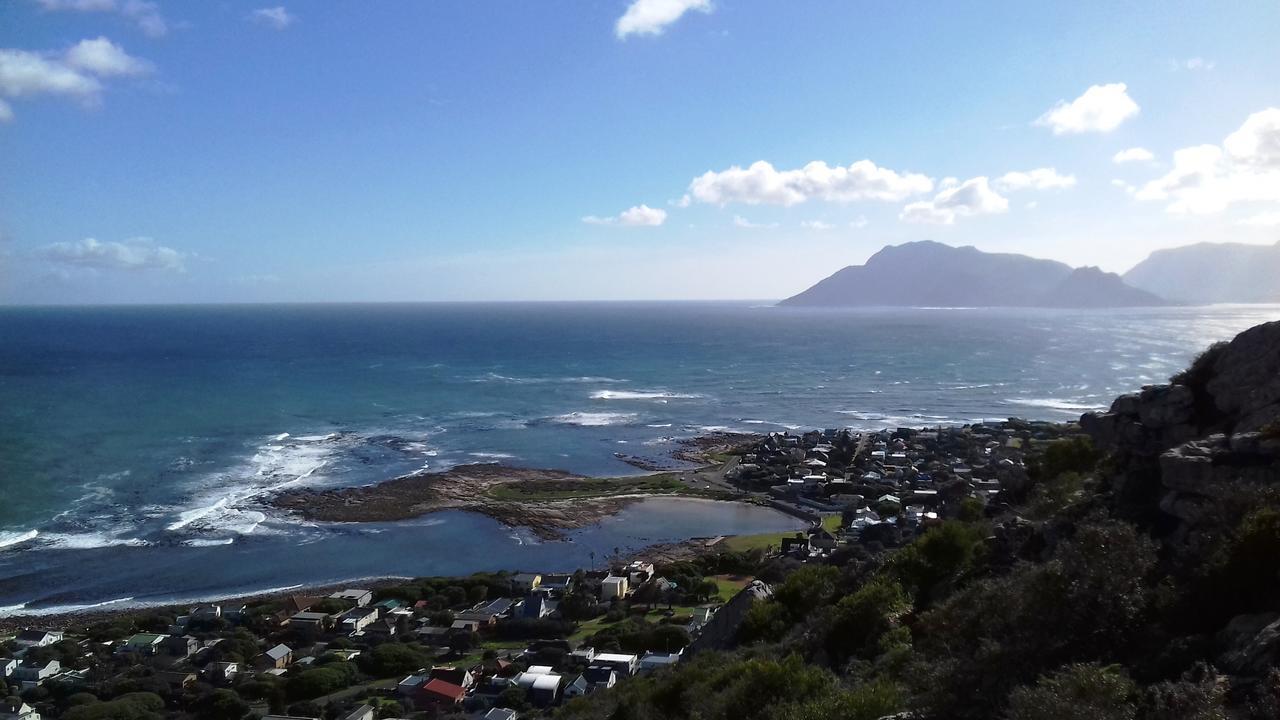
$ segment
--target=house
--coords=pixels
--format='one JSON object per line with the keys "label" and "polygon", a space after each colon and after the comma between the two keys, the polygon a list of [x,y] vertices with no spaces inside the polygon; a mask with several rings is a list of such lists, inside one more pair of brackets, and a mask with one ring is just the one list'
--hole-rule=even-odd
{"label": "house", "polygon": [[169,635],[165,636],[161,644],[160,651],[167,655],[178,658],[186,658],[195,654],[199,648],[199,643],[197,639],[189,635]]}
{"label": "house", "polygon": [[527,671],[516,676],[515,681],[516,686],[526,689],[531,702],[538,706],[545,707],[552,705],[559,699],[561,676],[552,672],[550,667],[544,666],[534,666]]}
{"label": "house", "polygon": [[631,586],[640,584],[654,577],[655,569],[653,563],[637,560],[629,564],[626,568],[626,574]]}
{"label": "house", "polygon": [[527,573],[520,573],[515,575],[511,578],[512,586],[517,592],[529,592],[537,588],[541,584],[542,578],[541,574]]}
{"label": "house", "polygon": [[396,687],[396,694],[404,697],[411,698],[416,695],[429,678],[424,675],[419,675],[415,674],[406,677],[399,682]]}
{"label": "house", "polygon": [[189,616],[192,621],[197,621],[208,622],[221,619],[223,615],[223,611],[221,606],[216,604],[207,604],[198,606],[192,609]]}
{"label": "house", "polygon": [[283,644],[278,644],[260,655],[257,660],[257,666],[261,669],[268,669],[272,668],[281,669],[287,668],[293,659],[293,651],[287,646]]}
{"label": "house", "polygon": [[136,653],[140,655],[156,655],[162,646],[167,636],[159,634],[147,633],[138,633],[128,638],[117,650],[121,653]]}
{"label": "house", "polygon": [[373,707],[366,704],[362,704],[344,715],[341,716],[341,720],[374,720],[375,714]]}
{"label": "house", "polygon": [[638,668],[639,657],[633,654],[598,653],[593,662],[597,665],[607,666],[614,670],[621,677],[628,677],[635,674]]}
{"label": "house", "polygon": [[172,690],[181,691],[189,688],[197,682],[197,675],[193,672],[186,672],[167,671],[156,673],[155,677],[162,681]]}
{"label": "house", "polygon": [[469,612],[497,617],[501,617],[510,612],[515,602],[512,598],[500,598],[476,605]]}
{"label": "house", "polygon": [[618,675],[612,667],[601,665],[590,665],[581,677],[587,681],[588,685],[588,692],[595,692],[598,690],[611,688],[617,683]]}
{"label": "house", "polygon": [[18,661],[13,658],[0,658],[0,678],[5,678],[10,677],[18,666]]}
{"label": "house", "polygon": [[810,549],[810,544],[809,539],[798,533],[799,537],[782,538],[780,546],[780,550],[783,555],[789,555],[808,556]]}
{"label": "house", "polygon": [[422,685],[415,697],[415,703],[421,708],[457,706],[461,704],[466,694],[465,689],[459,686],[440,679],[431,679]]}
{"label": "house", "polygon": [[285,611],[290,615],[308,611],[313,606],[320,602],[321,598],[306,596],[299,596],[295,595],[287,598],[284,604]]}
{"label": "house", "polygon": [[590,690],[590,685],[582,675],[579,675],[571,681],[565,684],[562,690],[562,694],[566,699],[570,699],[586,695]]}
{"label": "house", "polygon": [[50,660],[44,663],[34,660],[27,660],[18,665],[11,675],[12,679],[18,681],[23,691],[39,686],[46,680],[58,674],[61,670],[61,666],[58,660]]}
{"label": "house", "polygon": [[539,593],[534,593],[527,597],[523,602],[521,608],[521,616],[526,619],[540,619],[555,613],[558,602],[550,599],[545,594]]}
{"label": "house", "polygon": [[617,598],[618,599],[624,598],[627,594],[628,590],[628,578],[610,575],[603,580],[601,586],[601,598],[606,601]]}
{"label": "house", "polygon": [[389,638],[397,634],[399,630],[399,624],[396,618],[390,617],[383,617],[368,625],[364,631],[370,634],[386,638]]}
{"label": "house", "polygon": [[518,714],[513,710],[506,708],[500,708],[496,707],[489,710],[482,718],[482,720],[517,720]]}
{"label": "house", "polygon": [[638,668],[640,673],[647,673],[676,664],[680,659],[681,655],[679,652],[673,653],[660,653],[648,652],[640,659]]}
{"label": "house", "polygon": [[51,645],[64,639],[61,631],[27,629],[19,633],[14,640],[20,649],[24,649],[32,647],[42,647]]}
{"label": "house", "polygon": [[329,598],[341,600],[352,604],[356,607],[363,607],[368,605],[372,602],[373,596],[372,591],[361,589],[346,589],[334,593],[329,596]]}
{"label": "house", "polygon": [[541,581],[539,587],[544,590],[552,591],[561,593],[567,592],[571,585],[573,580],[573,576],[566,574],[545,575]]}
{"label": "house", "polygon": [[596,650],[592,647],[581,647],[572,651],[571,656],[574,659],[588,665],[593,661],[596,655]]}
{"label": "house", "polygon": [[287,621],[289,625],[297,627],[311,628],[322,631],[328,628],[331,622],[331,616],[324,613],[303,611],[293,614]]}
{"label": "house", "polygon": [[366,627],[379,618],[380,611],[377,607],[357,606],[341,614],[338,619],[338,627],[343,631],[349,634],[362,632]]}
{"label": "house", "polygon": [[468,689],[472,687],[475,681],[475,677],[471,671],[465,668],[457,668],[445,666],[433,667],[428,674],[428,679],[440,679],[463,688]]}
{"label": "house", "polygon": [[0,720],[40,720],[40,714],[20,699],[16,697],[10,697],[8,698],[0,699]]}
{"label": "house", "polygon": [[478,632],[480,628],[480,622],[475,620],[461,619],[456,619],[451,625],[449,630],[470,633]]}
{"label": "house", "polygon": [[239,664],[235,662],[215,662],[206,667],[204,673],[207,680],[213,684],[230,684],[239,672]]}

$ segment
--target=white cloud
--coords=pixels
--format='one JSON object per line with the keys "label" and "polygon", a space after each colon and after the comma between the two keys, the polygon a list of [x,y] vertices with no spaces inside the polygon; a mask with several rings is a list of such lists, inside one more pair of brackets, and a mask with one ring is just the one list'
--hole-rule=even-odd
{"label": "white cloud", "polygon": [[148,0],[37,0],[45,11],[98,12],[116,13],[134,22],[143,33],[151,37],[161,37],[167,34],[169,27],[157,4]]}
{"label": "white cloud", "polygon": [[13,114],[12,107],[6,102],[0,99],[0,122],[8,122],[12,120],[14,116]]}
{"label": "white cloud", "polygon": [[1034,121],[1035,125],[1051,128],[1055,135],[1072,134],[1087,132],[1109,132],[1140,112],[1139,106],[1127,93],[1127,85],[1122,82],[1103,85],[1094,85],[1073,101],[1060,100],[1055,106]]}
{"label": "white cloud", "polygon": [[293,24],[297,17],[291,14],[282,6],[275,6],[253,9],[248,16],[252,21],[281,31]]}
{"label": "white cloud", "polygon": [[824,231],[832,229],[835,227],[834,225],[820,220],[809,220],[805,221],[802,221],[801,226],[806,229],[817,231]]}
{"label": "white cloud", "polygon": [[1235,203],[1280,201],[1280,108],[1269,108],[1250,115],[1238,130],[1230,134],[1221,146],[1208,144],[1180,149],[1173,154],[1173,167],[1167,174],[1145,183],[1135,195],[1138,200],[1167,202],[1166,211],[1175,214],[1218,214]]}
{"label": "white cloud", "polygon": [[1149,162],[1154,160],[1154,154],[1150,151],[1141,147],[1133,147],[1117,152],[1112,158],[1113,163],[1120,164],[1135,162]]}
{"label": "white cloud", "polygon": [[1273,210],[1259,213],[1244,219],[1240,220],[1237,224],[1244,226],[1261,227],[1280,227],[1280,210]]}
{"label": "white cloud", "polygon": [[[52,95],[72,98],[86,105],[95,105],[99,100],[104,87],[98,77],[141,74],[152,70],[150,63],[133,57],[104,37],[91,40],[83,40],[62,54],[39,53],[15,49],[0,49],[0,97],[15,98],[39,95]],[[13,119],[13,109],[6,101],[0,109],[0,121]]]}
{"label": "white cloud", "polygon": [[101,76],[123,76],[144,74],[152,70],[150,63],[128,55],[123,49],[106,38],[101,36],[95,39],[81,41],[66,52],[65,61],[67,65]]}
{"label": "white cloud", "polygon": [[1137,188],[1131,184],[1121,179],[1113,179],[1109,182],[1112,186],[1122,190],[1131,195],[1137,193]]}
{"label": "white cloud", "polygon": [[958,217],[966,217],[979,215],[1005,213],[1008,209],[1008,200],[991,188],[988,177],[980,176],[940,191],[932,200],[915,202],[905,206],[900,214],[900,220],[912,223],[941,224],[953,224]]}
{"label": "white cloud", "polygon": [[736,214],[733,218],[733,223],[736,227],[748,229],[773,228],[778,227],[778,223],[758,223],[750,221]]}
{"label": "white cloud", "polygon": [[633,34],[644,35],[659,35],[670,25],[676,22],[690,10],[706,13],[712,12],[712,0],[634,0],[628,7],[623,15],[616,21],[615,34],[621,40]]}
{"label": "white cloud", "polygon": [[36,256],[56,264],[93,270],[125,270],[134,271],[153,270],[173,272],[184,272],[185,255],[173,249],[158,245],[149,238],[135,238],[120,242],[111,241],[101,242],[91,237],[77,242],[62,242],[50,244],[37,250]]}
{"label": "white cloud", "polygon": [[861,215],[849,223],[849,227],[853,229],[861,229],[867,226],[869,222],[866,217]]}
{"label": "white cloud", "polygon": [[1198,56],[1180,60],[1174,59],[1170,61],[1170,67],[1172,70],[1205,71],[1213,70],[1216,66],[1215,62]]}
{"label": "white cloud", "polygon": [[1063,175],[1058,173],[1055,168],[1048,167],[1024,171],[1015,171],[1007,173],[996,180],[996,186],[1005,191],[1016,191],[1024,189],[1046,190],[1051,189],[1060,189],[1072,187],[1077,183],[1074,175]]}
{"label": "white cloud", "polygon": [[665,210],[652,208],[646,205],[643,204],[629,208],[616,216],[604,217],[590,215],[582,218],[582,222],[589,224],[606,225],[616,225],[632,227],[650,227],[661,226],[666,220],[668,215]]}
{"label": "white cloud", "polygon": [[821,161],[810,162],[800,169],[778,170],[762,159],[744,169],[736,165],[719,172],[710,171],[694,179],[689,186],[689,195],[698,202],[723,205],[731,203],[793,205],[812,200],[847,202],[864,200],[900,201],[908,197],[933,190],[933,182],[928,176],[912,173],[900,173],[877,166],[869,160],[860,160],[847,167],[831,167]]}

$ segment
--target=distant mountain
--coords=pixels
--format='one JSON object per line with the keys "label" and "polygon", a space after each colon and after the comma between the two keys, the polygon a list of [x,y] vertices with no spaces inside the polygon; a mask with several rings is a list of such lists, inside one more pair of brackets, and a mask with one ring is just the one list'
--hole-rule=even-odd
{"label": "distant mountain", "polygon": [[1182,247],[1156,251],[1124,275],[1124,280],[1131,285],[1176,301],[1196,304],[1280,302],[1280,243],[1271,246],[1234,243],[1200,243]]}
{"label": "distant mountain", "polygon": [[987,253],[970,246],[957,248],[932,241],[920,241],[882,248],[863,265],[845,268],[779,304],[794,306],[895,306],[958,307],[994,306],[1017,307],[1108,307],[1163,305],[1168,303],[1156,296],[1126,285],[1120,277],[1094,268],[1075,269],[1060,262],[1007,253]]}

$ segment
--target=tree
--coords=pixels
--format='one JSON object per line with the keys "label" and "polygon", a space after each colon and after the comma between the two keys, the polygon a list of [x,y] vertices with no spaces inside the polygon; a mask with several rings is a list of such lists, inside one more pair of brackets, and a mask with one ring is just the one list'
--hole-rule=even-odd
{"label": "tree", "polygon": [[203,720],[240,720],[249,710],[249,705],[234,692],[227,689],[217,689],[200,701],[197,716]]}

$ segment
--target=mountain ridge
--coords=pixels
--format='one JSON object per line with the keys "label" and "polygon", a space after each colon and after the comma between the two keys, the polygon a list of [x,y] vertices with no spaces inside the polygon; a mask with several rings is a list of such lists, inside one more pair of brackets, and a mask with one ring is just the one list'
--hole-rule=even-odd
{"label": "mountain ridge", "polygon": [[875,306],[1104,307],[1160,306],[1170,304],[1159,296],[1126,284],[1120,276],[1093,268],[1074,268],[1061,262],[1012,253],[988,253],[971,246],[956,247],[928,240],[886,246],[871,256],[863,265],[851,265],[839,270],[805,290],[778,303],[784,306],[821,306],[830,307]]}

